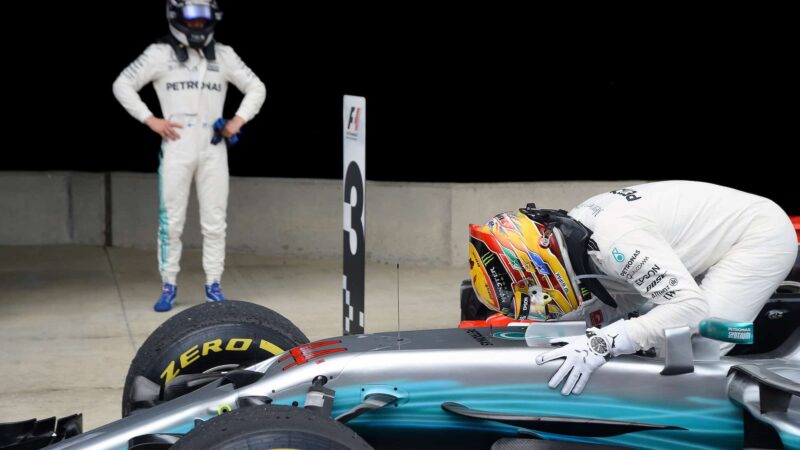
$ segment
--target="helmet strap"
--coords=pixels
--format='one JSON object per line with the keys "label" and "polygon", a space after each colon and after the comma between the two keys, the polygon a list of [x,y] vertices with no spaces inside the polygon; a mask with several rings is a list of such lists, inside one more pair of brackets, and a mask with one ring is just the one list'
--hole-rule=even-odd
{"label": "helmet strap", "polygon": [[[178,61],[185,64],[189,57],[188,51],[188,47],[182,43],[171,33],[158,40],[159,43],[166,43],[170,45],[174,52]],[[216,60],[215,49],[215,41],[212,39],[210,43],[205,47],[202,50],[204,56],[207,60],[212,61]]]}
{"label": "helmet strap", "polygon": [[209,44],[202,49],[203,53],[205,57],[208,61],[213,61],[216,59],[215,52],[215,41],[212,39]]}
{"label": "helmet strap", "polygon": [[158,42],[161,43],[166,43],[170,45],[174,52],[178,61],[182,63],[186,62],[189,56],[188,53],[188,48],[175,37],[172,33],[168,33],[165,37],[161,38]]}

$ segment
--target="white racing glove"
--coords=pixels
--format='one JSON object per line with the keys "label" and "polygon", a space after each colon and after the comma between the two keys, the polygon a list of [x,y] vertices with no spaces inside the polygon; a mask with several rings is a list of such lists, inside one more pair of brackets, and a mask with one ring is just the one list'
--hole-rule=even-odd
{"label": "white racing glove", "polygon": [[587,329],[585,336],[574,336],[551,339],[549,344],[567,344],[560,348],[538,355],[535,362],[540,365],[558,359],[564,358],[564,361],[559,369],[549,381],[548,386],[554,390],[566,378],[561,391],[561,395],[580,394],[588,382],[592,373],[612,357],[635,352],[635,347],[625,331],[624,320],[620,320],[602,329],[592,328]]}

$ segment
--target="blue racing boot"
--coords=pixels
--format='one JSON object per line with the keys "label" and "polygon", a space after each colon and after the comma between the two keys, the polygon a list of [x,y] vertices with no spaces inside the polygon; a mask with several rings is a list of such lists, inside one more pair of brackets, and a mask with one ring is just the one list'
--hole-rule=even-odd
{"label": "blue racing boot", "polygon": [[161,295],[153,307],[156,312],[165,312],[171,310],[176,298],[177,292],[177,286],[169,283],[164,283]]}
{"label": "blue racing boot", "polygon": [[210,285],[205,285],[206,299],[207,302],[218,302],[225,301],[225,298],[220,286],[220,283],[215,281]]}

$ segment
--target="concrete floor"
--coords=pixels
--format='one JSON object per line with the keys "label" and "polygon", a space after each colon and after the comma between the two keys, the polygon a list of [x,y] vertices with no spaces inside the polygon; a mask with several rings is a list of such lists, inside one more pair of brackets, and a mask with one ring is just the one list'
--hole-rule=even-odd
{"label": "concrete floor", "polygon": [[[124,378],[135,352],[153,330],[173,314],[203,301],[203,276],[199,251],[184,251],[178,303],[170,313],[155,313],[151,307],[160,292],[155,251],[85,246],[38,246],[34,247],[0,247],[0,381],[0,422],[68,415],[77,412],[84,413],[84,429],[91,429],[120,417],[120,402]],[[246,300],[272,308],[290,319],[312,340],[342,334],[342,273],[340,260],[292,259],[228,253],[223,284],[227,298]],[[468,276],[466,268],[400,266],[400,328],[404,330],[454,327],[459,321],[459,283]],[[395,264],[368,263],[366,274],[366,332],[394,331],[398,328],[397,275]]]}

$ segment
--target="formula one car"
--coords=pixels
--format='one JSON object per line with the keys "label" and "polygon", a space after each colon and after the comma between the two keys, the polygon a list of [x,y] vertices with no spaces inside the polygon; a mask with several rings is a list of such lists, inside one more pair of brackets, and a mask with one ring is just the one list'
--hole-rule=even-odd
{"label": "formula one car", "polygon": [[[719,341],[690,335],[688,328],[668,330],[664,355],[641,354],[616,357],[594,374],[583,395],[565,397],[546,385],[558,364],[535,365],[535,356],[550,348],[548,338],[583,333],[584,322],[539,322],[523,326],[449,329],[345,336],[310,343],[288,320],[265,307],[234,301],[197,305],[169,319],[148,338],[133,360],[125,385],[122,409],[124,418],[50,446],[54,449],[271,448],[338,449],[361,448],[532,448],[683,448],[738,448],[754,446],[765,448],[800,448],[800,405],[794,397],[800,395],[800,328],[796,328],[777,348],[766,353],[719,357]],[[750,327],[710,321],[704,328],[706,336],[735,341],[753,337]],[[31,434],[17,438],[10,448],[31,448]],[[754,328],[755,341],[770,331]],[[0,429],[0,436],[9,437],[8,425]],[[789,298],[797,306],[800,297]]]}
{"label": "formula one car", "polygon": [[[800,356],[800,259],[788,280],[765,306],[753,325],[709,320],[700,327],[702,336],[691,336],[688,328],[666,330],[666,347],[662,353],[646,352],[614,358],[595,373],[582,395],[565,397],[546,386],[559,363],[535,364],[535,356],[550,349],[549,338],[581,334],[586,329],[583,322],[512,322],[502,317],[463,317],[483,313],[475,309],[468,289],[462,286],[462,318],[473,319],[460,328],[335,337],[311,343],[289,320],[262,306],[236,301],[198,305],[171,317],[148,338],[133,360],[124,386],[122,419],[80,435],[80,417],[0,424],[0,448],[31,449],[51,444],[53,449],[252,449],[293,447],[306,449],[417,448],[500,449],[617,448],[800,448]],[[727,356],[719,357],[719,341],[740,343]]]}

